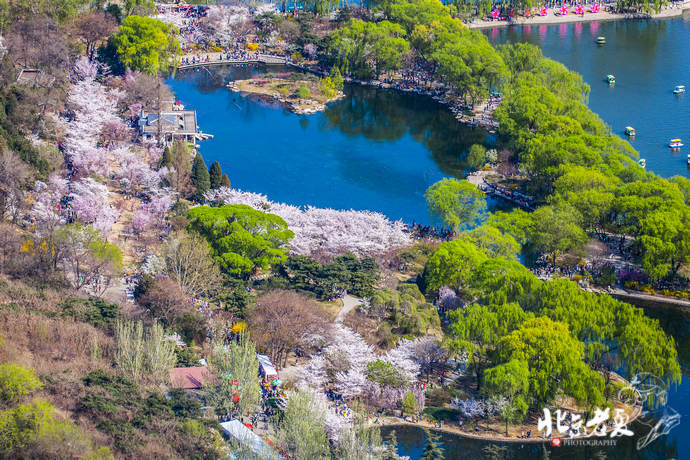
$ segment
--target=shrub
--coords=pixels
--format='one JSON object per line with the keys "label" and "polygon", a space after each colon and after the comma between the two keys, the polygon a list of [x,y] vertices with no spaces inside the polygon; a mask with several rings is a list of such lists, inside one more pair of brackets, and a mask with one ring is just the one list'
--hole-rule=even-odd
{"label": "shrub", "polygon": [[212,49],[213,52],[221,52],[223,51],[221,47],[219,46],[213,46]]}
{"label": "shrub", "polygon": [[298,62],[302,61],[303,60],[303,56],[299,51],[295,51],[292,55],[291,58],[293,61]]}
{"label": "shrub", "polygon": [[0,399],[7,403],[12,403],[42,387],[42,383],[35,375],[33,369],[19,366],[13,363],[0,365]]}
{"label": "shrub", "polygon": [[401,401],[401,405],[404,413],[407,415],[413,415],[417,413],[417,401],[412,391],[408,390],[403,397]]}
{"label": "shrub", "polygon": [[103,298],[89,297],[88,299],[72,298],[62,303],[63,312],[63,316],[73,318],[78,321],[84,322],[100,328],[111,328],[120,317],[119,305],[106,302]]}
{"label": "shrub", "polygon": [[257,50],[259,46],[258,43],[247,43],[246,45],[247,49],[251,51],[255,51]]}
{"label": "shrub", "polygon": [[307,99],[311,97],[311,93],[309,89],[306,85],[302,85],[297,89],[296,94],[300,99]]}

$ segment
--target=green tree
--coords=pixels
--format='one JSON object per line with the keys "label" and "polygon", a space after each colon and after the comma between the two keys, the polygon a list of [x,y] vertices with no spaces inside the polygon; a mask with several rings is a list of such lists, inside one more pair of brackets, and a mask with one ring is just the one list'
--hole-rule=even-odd
{"label": "green tree", "polygon": [[146,380],[156,383],[167,382],[169,371],[175,364],[177,360],[174,343],[166,339],[163,328],[156,320],[150,327],[145,330],[141,321],[118,321],[115,328],[115,361],[119,369],[126,377],[138,382]]}
{"label": "green tree", "polygon": [[464,232],[458,237],[468,240],[473,243],[481,250],[490,257],[502,257],[506,259],[516,259],[521,249],[520,246],[511,235],[503,233],[495,227],[486,223],[470,231]]}
{"label": "green tree", "polygon": [[654,212],[647,216],[642,223],[644,234],[639,238],[638,243],[641,250],[641,260],[643,268],[649,273],[652,279],[660,279],[669,274],[673,275],[677,274],[682,265],[690,261],[690,207],[684,206],[674,210],[662,210]]}
{"label": "green tree", "polygon": [[402,388],[408,384],[407,380],[401,372],[395,365],[390,362],[378,359],[367,364],[367,374],[366,378],[371,381],[394,388]]}
{"label": "green tree", "polygon": [[209,171],[210,189],[216,189],[222,187],[222,177],[223,175],[221,167],[218,161],[216,161],[211,164]]}
{"label": "green tree", "polygon": [[117,34],[113,38],[118,54],[122,63],[129,68],[153,75],[159,72],[165,72],[177,65],[177,57],[182,53],[179,43],[175,37],[177,31],[175,27],[153,18],[132,15],[124,19]]}
{"label": "green tree", "polygon": [[427,189],[425,197],[430,214],[441,218],[445,224],[457,231],[470,225],[478,219],[486,209],[486,197],[477,187],[465,180],[449,179],[443,179]]}
{"label": "green tree", "polygon": [[573,251],[580,254],[589,239],[580,225],[580,217],[578,212],[570,206],[545,206],[538,209],[532,215],[533,221],[529,237],[531,246],[537,251],[551,255],[553,261],[558,253]]}
{"label": "green tree", "polygon": [[484,373],[485,390],[488,394],[506,399],[500,401],[499,408],[499,412],[505,423],[506,436],[508,436],[508,430],[509,422],[517,418],[516,415],[522,415],[526,414],[528,407],[526,401],[529,388],[529,368],[527,363],[522,361],[513,360],[488,369]]}
{"label": "green tree", "polygon": [[302,85],[296,90],[296,94],[298,98],[303,99],[308,99],[311,97],[311,93],[309,89],[306,85]]}
{"label": "green tree", "polygon": [[483,166],[486,162],[486,149],[483,145],[479,144],[473,144],[468,151],[466,159],[466,163],[469,168],[474,170],[478,169]]}
{"label": "green tree", "polygon": [[231,342],[227,345],[218,344],[214,347],[210,362],[215,368],[216,383],[205,388],[204,393],[210,403],[220,411],[227,413],[235,411],[240,414],[245,414],[256,409],[261,401],[261,392],[260,383],[257,377],[259,370],[259,363],[256,354],[256,347],[246,334],[242,334],[238,342]]}
{"label": "green tree", "polygon": [[199,201],[204,201],[204,195],[210,188],[210,175],[206,165],[201,154],[197,152],[194,158],[192,168],[192,177],[191,175],[192,184],[195,188],[195,199]]}
{"label": "green tree", "polygon": [[220,207],[200,206],[189,211],[190,222],[188,227],[204,236],[211,245],[215,259],[222,269],[233,275],[249,277],[254,267],[266,268],[270,265],[279,263],[285,260],[287,250],[285,246],[293,236],[293,232],[289,230],[284,220],[278,216],[258,211],[246,205],[227,205]]}
{"label": "green tree", "polygon": [[503,363],[514,360],[527,362],[529,369],[529,397],[532,404],[550,403],[560,390],[591,407],[604,402],[603,393],[604,385],[603,378],[584,363],[584,345],[571,335],[567,324],[553,321],[548,318],[543,317],[526,320],[520,327],[498,341],[498,356]]}
{"label": "green tree", "polygon": [[425,447],[420,460],[444,460],[444,450],[441,446],[440,439],[438,435],[434,432],[428,429],[424,429],[426,440]]}
{"label": "green tree", "polygon": [[19,366],[13,363],[0,365],[0,399],[6,404],[15,402],[19,400],[23,397],[39,389],[43,386],[40,380],[36,377],[33,369]]}
{"label": "green tree", "polygon": [[418,404],[413,392],[408,390],[404,395],[401,401],[402,408],[404,413],[411,416],[417,414],[418,410]]}
{"label": "green tree", "polygon": [[291,395],[284,412],[283,427],[280,434],[283,441],[292,457],[301,460],[317,459],[322,458],[328,451],[328,443],[324,427],[325,413],[316,399],[317,395],[311,391],[305,391],[299,390]]}
{"label": "green tree", "polygon": [[472,271],[488,259],[487,255],[474,244],[466,239],[457,239],[452,241],[442,243],[434,254],[430,257],[425,265],[423,273],[420,279],[420,289],[426,293],[437,290],[444,285],[462,290],[467,288],[472,275]]}

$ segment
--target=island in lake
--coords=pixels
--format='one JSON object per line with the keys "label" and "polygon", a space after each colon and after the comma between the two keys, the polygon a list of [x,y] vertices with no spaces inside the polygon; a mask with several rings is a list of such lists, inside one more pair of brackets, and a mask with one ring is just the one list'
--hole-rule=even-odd
{"label": "island in lake", "polygon": [[270,73],[243,80],[230,81],[227,86],[232,91],[255,95],[267,100],[281,104],[294,113],[303,114],[310,114],[325,110],[326,104],[344,97],[342,90],[342,80],[335,80],[330,77],[320,78],[314,75],[297,73]]}

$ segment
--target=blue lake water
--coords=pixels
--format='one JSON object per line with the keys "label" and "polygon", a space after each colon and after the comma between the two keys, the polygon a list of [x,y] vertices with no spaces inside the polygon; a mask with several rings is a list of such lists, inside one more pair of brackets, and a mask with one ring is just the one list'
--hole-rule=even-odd
{"label": "blue lake water", "polygon": [[[626,125],[636,128],[636,136],[630,142],[647,161],[647,169],[665,177],[676,175],[690,176],[690,171],[687,166],[687,155],[690,151],[690,92],[682,96],[675,96],[672,92],[676,85],[685,85],[690,91],[690,11],[687,17],[661,20],[635,20],[553,25],[511,27],[484,31],[492,44],[527,42],[539,46],[547,57],[561,62],[568,68],[581,74],[591,88],[589,107],[611,126],[613,132],[623,137]],[[674,153],[667,147],[671,138],[683,138],[686,147]],[[616,84],[610,87],[604,80],[609,73],[616,77]],[[606,36],[607,44],[600,47],[594,43],[597,36]]]}
{"label": "blue lake water", "polygon": [[395,220],[429,222],[423,195],[428,186],[444,177],[453,176],[462,177],[465,169],[463,159],[470,145],[487,141],[487,132],[458,124],[449,110],[428,98],[397,92],[354,86],[346,87],[346,97],[329,105],[324,112],[311,115],[297,115],[279,107],[229,91],[224,86],[230,78],[243,79],[261,70],[257,68],[214,67],[210,72],[203,70],[181,72],[176,78],[168,81],[178,99],[197,111],[198,123],[203,131],[214,135],[213,139],[201,142],[200,150],[207,164],[218,160],[234,188],[266,194],[271,200],[299,205],[378,211]]}

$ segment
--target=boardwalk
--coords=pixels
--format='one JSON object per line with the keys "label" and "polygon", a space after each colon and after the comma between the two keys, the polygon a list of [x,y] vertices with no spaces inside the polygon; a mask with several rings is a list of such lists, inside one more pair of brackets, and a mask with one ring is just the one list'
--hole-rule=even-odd
{"label": "boardwalk", "polygon": [[265,64],[288,64],[286,57],[258,53],[249,55],[246,59],[238,58],[240,59],[226,59],[227,54],[216,52],[214,53],[190,54],[181,56],[178,68],[179,70],[217,65],[223,65],[254,64],[258,63]]}

